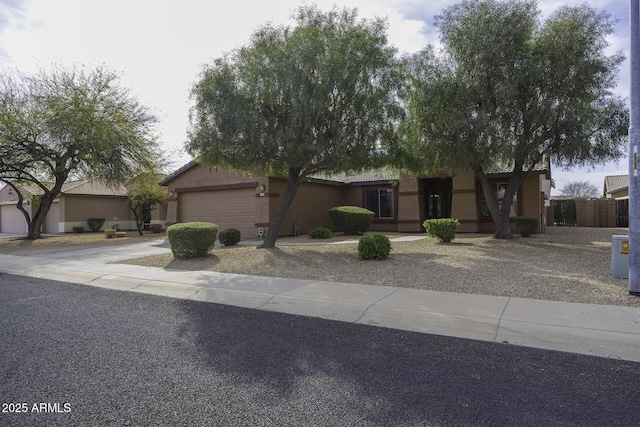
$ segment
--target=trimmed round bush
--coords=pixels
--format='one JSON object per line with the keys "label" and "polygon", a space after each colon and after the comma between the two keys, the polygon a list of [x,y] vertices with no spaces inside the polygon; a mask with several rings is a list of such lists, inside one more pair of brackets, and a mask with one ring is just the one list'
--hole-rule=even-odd
{"label": "trimmed round bush", "polygon": [[219,235],[219,239],[221,244],[225,246],[233,246],[240,242],[241,238],[241,233],[238,229],[232,228],[228,228],[221,231]]}
{"label": "trimmed round bush", "polygon": [[460,222],[456,219],[452,218],[439,218],[437,219],[430,219],[423,222],[423,226],[428,236],[437,238],[441,242],[448,243],[455,239],[455,231]]}
{"label": "trimmed round bush", "polygon": [[114,238],[115,236],[116,231],[112,229],[106,229],[105,231],[104,229],[105,237],[106,238]]}
{"label": "trimmed round bush", "polygon": [[374,234],[376,233],[363,236],[358,243],[357,250],[360,258],[366,260],[373,259],[382,260],[388,258],[392,249],[391,244],[387,236],[380,234]]}
{"label": "trimmed round bush", "polygon": [[149,228],[152,233],[160,233],[162,230],[162,225],[157,223],[154,223],[149,225]]}
{"label": "trimmed round bush", "polygon": [[89,227],[92,232],[99,232],[105,222],[105,218],[88,218],[87,222]]}
{"label": "trimmed round bush", "polygon": [[167,228],[167,235],[174,258],[191,258],[204,257],[214,245],[216,240],[218,229],[218,225],[212,223],[202,222],[190,222],[186,223],[181,223],[172,225]]}
{"label": "trimmed round bush", "polygon": [[315,239],[325,239],[330,238],[332,237],[332,233],[330,229],[321,226],[313,229],[309,232],[309,237]]}
{"label": "trimmed round bush", "polygon": [[538,219],[534,217],[524,216],[520,216],[515,218],[515,225],[522,237],[529,237],[537,232],[538,228]]}
{"label": "trimmed round bush", "polygon": [[374,212],[364,208],[353,206],[340,206],[329,209],[329,215],[331,220],[337,229],[347,234],[364,234],[370,227],[375,214]]}

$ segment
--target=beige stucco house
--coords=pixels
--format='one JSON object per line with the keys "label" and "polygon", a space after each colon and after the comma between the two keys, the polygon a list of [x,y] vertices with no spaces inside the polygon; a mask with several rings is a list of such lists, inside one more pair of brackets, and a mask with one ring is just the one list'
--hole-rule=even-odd
{"label": "beige stucco house", "polygon": [[[123,186],[109,186],[97,180],[85,179],[67,182],[63,185],[61,193],[55,199],[46,217],[43,233],[57,233],[72,232],[74,226],[84,226],[86,231],[90,231],[87,222],[87,218],[105,218],[105,223],[102,229],[111,228],[117,223],[122,230],[132,230],[136,229],[134,217],[127,204],[127,189]],[[25,233],[27,228],[24,216],[17,208],[18,196],[10,186],[6,185],[0,191],[0,232],[7,233]],[[38,202],[37,191],[32,188],[22,188],[22,192],[25,198],[23,205],[31,215],[34,205]],[[151,212],[148,222],[164,224],[166,220],[166,205]]]}
{"label": "beige stucco house", "polygon": [[[415,177],[385,168],[364,173],[347,175],[317,176],[302,184],[280,230],[280,235],[303,234],[318,226],[333,227],[327,212],[332,206],[353,205],[368,208],[376,213],[371,231],[423,232],[422,222],[428,218],[453,217],[460,221],[459,232],[494,232],[494,224],[487,209],[479,183],[471,172],[453,177]],[[266,231],[287,184],[286,179],[255,175],[200,165],[192,161],[164,179],[159,183],[168,188],[167,224],[195,221],[215,222],[222,229],[232,227],[239,229],[244,239],[257,237],[259,228]],[[547,170],[538,170],[529,175],[519,189],[512,211],[512,217],[524,215],[539,218],[543,228],[546,222],[542,181],[549,178]],[[490,176],[498,191],[505,187],[508,177],[507,173],[496,172]]]}
{"label": "beige stucco house", "polygon": [[604,180],[604,194],[605,198],[609,198],[616,199],[630,196],[629,195],[629,175],[615,175],[611,176],[606,176]]}

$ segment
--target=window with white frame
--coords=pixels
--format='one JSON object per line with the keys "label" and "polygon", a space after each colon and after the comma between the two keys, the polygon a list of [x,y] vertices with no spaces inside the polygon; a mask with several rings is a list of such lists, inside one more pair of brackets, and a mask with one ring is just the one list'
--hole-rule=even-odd
{"label": "window with white frame", "polygon": [[386,189],[382,189],[366,190],[366,208],[374,212],[375,213],[374,218],[379,219],[390,219],[394,218],[394,204],[393,189],[388,188]]}
{"label": "window with white frame", "polygon": [[[483,191],[481,191],[479,197],[479,209],[480,217],[490,218],[491,216],[485,196]],[[498,199],[499,208],[502,209],[505,192],[506,191],[507,183],[497,183],[493,185],[496,191]],[[517,210],[517,191],[514,196],[509,215],[510,218],[516,217],[518,215]]]}

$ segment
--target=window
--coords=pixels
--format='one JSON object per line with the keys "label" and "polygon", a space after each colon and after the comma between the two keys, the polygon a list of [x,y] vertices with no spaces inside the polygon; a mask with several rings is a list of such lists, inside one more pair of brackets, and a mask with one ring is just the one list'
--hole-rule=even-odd
{"label": "window", "polygon": [[[488,206],[486,202],[485,196],[483,191],[481,191],[479,197],[479,212],[481,217],[491,218],[491,215]],[[502,209],[503,202],[505,191],[506,191],[507,183],[496,183],[493,187],[497,190],[498,202],[500,209]],[[512,218],[516,217],[518,215],[517,210],[517,191],[514,196],[512,205],[510,210],[509,217]]]}
{"label": "window", "polygon": [[379,219],[389,219],[394,218],[393,189],[375,189],[375,190],[366,190],[366,208],[374,212],[375,213],[374,218]]}

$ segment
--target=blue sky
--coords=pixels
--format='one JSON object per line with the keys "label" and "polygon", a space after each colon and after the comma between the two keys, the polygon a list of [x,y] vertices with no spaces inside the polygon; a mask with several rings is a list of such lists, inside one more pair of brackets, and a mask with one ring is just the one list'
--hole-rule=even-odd
{"label": "blue sky", "polygon": [[[203,65],[231,50],[247,43],[253,30],[265,22],[288,23],[292,11],[306,2],[291,0],[268,2],[260,0],[239,0],[228,2],[193,0],[171,1],[161,0],[0,0],[0,66],[5,69],[14,68],[29,72],[55,64],[81,64],[92,66],[103,64],[120,73],[123,85],[132,89],[133,93],[159,117],[158,135],[166,150],[182,151],[188,124],[189,90],[198,77]],[[335,5],[358,8],[362,17],[387,17],[390,42],[401,52],[415,52],[429,43],[438,44],[438,35],[433,25],[433,17],[457,1],[445,0],[317,0],[306,4],[314,4],[326,11]],[[629,57],[628,3],[617,0],[586,0],[591,6],[611,13],[618,21],[615,32],[610,39],[612,53],[619,50]],[[618,163],[567,172],[555,167],[552,172],[558,190],[568,181],[587,180],[602,189],[605,175],[628,174],[627,159]],[[571,0],[563,2],[544,0],[537,3],[544,17],[562,5],[583,4],[585,0]],[[626,99],[629,95],[629,62],[625,61],[621,69],[617,91]],[[179,163],[188,160],[186,153],[175,153]]]}

